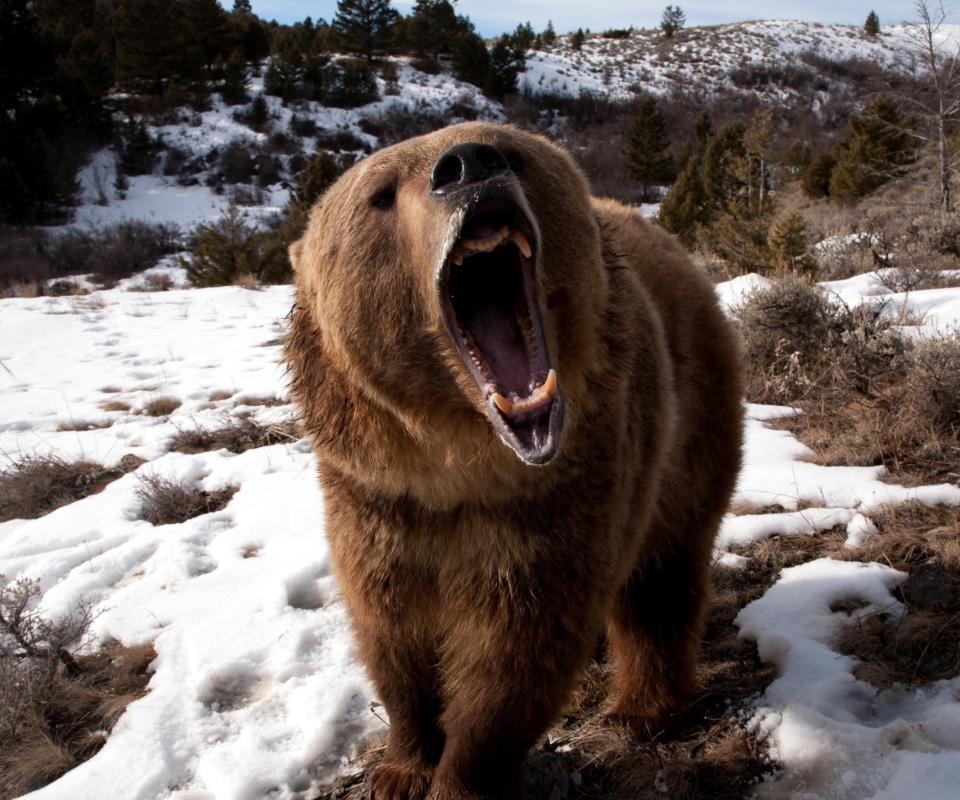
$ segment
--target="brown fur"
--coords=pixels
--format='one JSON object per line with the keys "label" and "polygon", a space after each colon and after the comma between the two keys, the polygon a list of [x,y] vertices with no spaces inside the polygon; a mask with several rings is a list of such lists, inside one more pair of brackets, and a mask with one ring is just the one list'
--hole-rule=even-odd
{"label": "brown fur", "polygon": [[[605,628],[620,690],[611,711],[645,736],[677,724],[693,684],[713,540],[738,472],[741,434],[741,379],[737,346],[707,278],[696,270],[675,240],[616,202],[590,199],[587,185],[567,154],[544,139],[508,127],[469,122],[402,143],[366,159],[345,174],[313,211],[306,236],[291,248],[299,285],[286,350],[295,395],[317,452],[334,564],[368,671],[391,718],[385,757],[370,780],[376,800],[515,797],[525,755],[564,705]],[[480,394],[444,326],[433,280],[449,219],[427,196],[431,167],[448,148],[463,141],[492,144],[511,160],[541,234],[537,279],[547,345],[566,400],[566,416],[557,456],[543,467],[529,466],[496,437]],[[370,199],[392,186],[397,200],[389,209],[371,206]]]}

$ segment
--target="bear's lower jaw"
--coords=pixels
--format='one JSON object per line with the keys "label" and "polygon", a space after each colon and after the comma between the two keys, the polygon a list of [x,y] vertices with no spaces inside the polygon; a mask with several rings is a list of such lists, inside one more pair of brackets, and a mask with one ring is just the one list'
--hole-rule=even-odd
{"label": "bear's lower jaw", "polygon": [[501,195],[483,200],[465,214],[464,220],[447,253],[438,290],[447,328],[467,369],[478,385],[488,415],[499,437],[527,464],[540,465],[549,462],[556,453],[563,413],[557,373],[552,367],[546,349],[535,274],[537,242],[533,226],[518,205]]}

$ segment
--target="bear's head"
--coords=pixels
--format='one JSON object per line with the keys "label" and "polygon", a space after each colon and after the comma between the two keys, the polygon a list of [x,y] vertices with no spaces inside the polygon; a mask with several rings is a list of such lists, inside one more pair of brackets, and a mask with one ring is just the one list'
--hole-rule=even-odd
{"label": "bear's head", "polygon": [[559,452],[567,402],[583,393],[605,293],[599,233],[585,180],[568,155],[545,139],[510,127],[483,123],[464,123],[381,150],[348,170],[313,209],[306,235],[290,249],[297,275],[299,304],[322,339],[323,357],[360,396],[397,419],[408,433],[421,438],[436,432],[475,446],[478,412],[506,446],[528,465],[546,465]]}

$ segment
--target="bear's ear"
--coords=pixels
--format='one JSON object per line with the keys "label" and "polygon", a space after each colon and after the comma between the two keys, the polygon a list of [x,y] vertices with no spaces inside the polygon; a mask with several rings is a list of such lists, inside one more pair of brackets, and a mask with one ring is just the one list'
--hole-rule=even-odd
{"label": "bear's ear", "polygon": [[294,271],[298,270],[304,245],[304,240],[301,238],[290,245],[288,249],[289,258]]}

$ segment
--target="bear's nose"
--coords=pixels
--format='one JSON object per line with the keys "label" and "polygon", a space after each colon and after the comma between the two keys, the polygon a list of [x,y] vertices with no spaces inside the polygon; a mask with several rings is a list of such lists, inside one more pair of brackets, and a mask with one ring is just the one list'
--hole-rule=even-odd
{"label": "bear's nose", "polygon": [[493,145],[469,142],[456,145],[445,152],[434,165],[431,176],[430,194],[441,196],[471,184],[511,172],[506,157]]}

